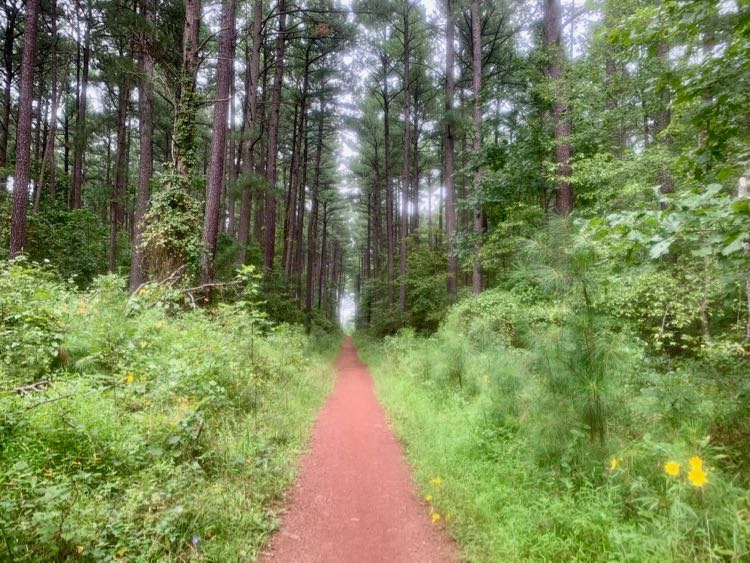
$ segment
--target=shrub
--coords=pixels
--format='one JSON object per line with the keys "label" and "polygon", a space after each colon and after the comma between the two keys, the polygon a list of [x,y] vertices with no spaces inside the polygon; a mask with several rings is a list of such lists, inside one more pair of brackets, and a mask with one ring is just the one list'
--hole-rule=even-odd
{"label": "shrub", "polygon": [[52,363],[58,356],[63,338],[63,327],[64,309],[68,307],[69,293],[66,287],[50,269],[38,267],[22,258],[9,262],[0,262],[0,358],[6,378],[1,385],[6,388],[36,380],[48,371]]}

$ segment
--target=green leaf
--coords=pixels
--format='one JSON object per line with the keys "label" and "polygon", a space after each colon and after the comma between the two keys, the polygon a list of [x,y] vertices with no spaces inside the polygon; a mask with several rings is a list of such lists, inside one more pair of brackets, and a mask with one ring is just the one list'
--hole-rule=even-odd
{"label": "green leaf", "polygon": [[736,237],[726,246],[721,251],[722,255],[727,256],[736,252],[744,250],[744,245],[747,238],[747,234],[743,233]]}
{"label": "green leaf", "polygon": [[649,252],[649,254],[652,259],[656,259],[668,253],[671,245],[674,239],[667,239],[659,242],[652,246]]}

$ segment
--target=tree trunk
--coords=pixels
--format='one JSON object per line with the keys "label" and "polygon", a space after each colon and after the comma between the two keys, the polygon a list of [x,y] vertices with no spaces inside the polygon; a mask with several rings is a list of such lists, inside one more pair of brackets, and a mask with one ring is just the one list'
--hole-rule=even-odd
{"label": "tree trunk", "polygon": [[[746,299],[748,316],[746,326],[746,340],[750,343],[750,275],[746,280]],[[747,199],[748,197],[748,191],[746,179],[745,177],[741,177],[739,181],[738,196],[738,200]],[[745,254],[746,256],[750,255],[750,244],[745,243]]]}
{"label": "tree trunk", "polygon": [[545,0],[544,9],[544,42],[549,62],[546,71],[546,76],[553,86],[554,96],[552,107],[552,118],[554,127],[555,149],[555,159],[557,167],[557,178],[555,205],[556,211],[563,216],[567,216],[573,209],[573,189],[569,179],[572,172],[570,164],[571,148],[569,139],[571,132],[571,125],[566,94],[562,78],[564,55],[561,43],[562,27],[562,9],[560,0]]}
{"label": "tree trunk", "polygon": [[390,307],[393,303],[394,267],[394,218],[393,214],[394,204],[391,163],[390,144],[390,103],[388,91],[387,58],[384,54],[381,59],[384,74],[383,97],[384,102],[383,106],[384,112],[384,157],[385,179],[386,203],[386,218],[387,286],[387,302]]}
{"label": "tree trunk", "polygon": [[211,284],[214,278],[213,264],[217,247],[219,214],[224,174],[228,110],[234,54],[235,22],[235,0],[224,0],[222,4],[221,27],[219,37],[218,59],[216,78],[217,87],[212,130],[211,150],[209,174],[207,179],[206,198],[202,241],[204,248],[201,263],[202,284]]}
{"label": "tree trunk", "polygon": [[292,150],[288,188],[286,195],[286,204],[283,210],[284,214],[283,235],[282,269],[286,278],[290,276],[291,258],[292,254],[291,239],[296,221],[297,185],[297,177],[299,170],[300,151],[301,151],[300,143],[304,126],[304,101],[300,101],[300,105],[295,104],[292,132]]}
{"label": "tree trunk", "polygon": [[[481,137],[482,115],[481,93],[482,79],[481,17],[479,0],[472,0],[471,4],[472,58],[472,77],[473,109],[472,122],[474,130],[473,149],[475,157],[481,160],[482,141]],[[472,285],[473,293],[477,294],[482,291],[482,269],[480,255],[484,219],[481,208],[476,206],[473,213],[474,255],[472,277]],[[474,197],[479,199],[482,187],[482,166],[479,162],[475,171],[473,182]]]}
{"label": "tree trunk", "polygon": [[53,40],[50,56],[51,64],[51,103],[50,122],[40,169],[39,183],[33,209],[38,210],[40,203],[41,193],[44,188],[45,172],[47,165],[50,169],[50,175],[49,179],[50,187],[50,198],[54,205],[56,197],[56,170],[55,145],[57,130],[57,117],[59,102],[57,49],[59,39],[57,32],[57,1],[53,0],[51,8],[52,21],[51,26],[51,33]]}
{"label": "tree trunk", "polygon": [[[657,113],[654,122],[654,135],[655,141],[667,148],[672,144],[670,140],[666,135],[659,141],[658,136],[667,129],[671,121],[671,112],[669,108],[670,102],[670,94],[667,86],[664,86],[661,95],[661,108]],[[660,193],[667,194],[674,192],[674,183],[672,175],[668,168],[664,167],[659,172]],[[660,64],[666,68],[669,66],[669,48],[666,42],[662,41],[657,46],[657,56]]]}
{"label": "tree trunk", "polygon": [[455,300],[457,292],[457,275],[458,263],[455,246],[456,228],[454,177],[454,142],[453,119],[453,104],[455,88],[454,77],[454,42],[455,26],[453,16],[453,0],[446,0],[446,11],[447,15],[446,28],[446,87],[444,111],[444,129],[443,154],[445,197],[445,223],[447,242],[448,279],[447,280],[448,294],[451,301]]}
{"label": "tree trunk", "polygon": [[[8,4],[5,8],[6,24],[3,53],[4,73],[2,122],[0,124],[2,127],[2,131],[0,135],[0,168],[4,167],[7,163],[8,151],[8,145],[10,134],[10,119],[12,103],[12,96],[11,94],[14,75],[14,46],[15,30],[19,12],[13,5]],[[30,7],[26,6],[26,17],[28,18]]]}
{"label": "tree trunk", "polygon": [[82,194],[84,157],[87,146],[87,127],[86,123],[87,111],[87,98],[91,50],[90,39],[92,20],[90,12],[86,18],[86,27],[84,38],[81,81],[76,120],[74,147],[74,157],[73,172],[71,182],[70,205],[71,209],[79,209],[82,204]]}
{"label": "tree trunk", "polygon": [[115,164],[115,178],[112,190],[112,198],[110,204],[110,234],[108,259],[110,272],[115,272],[117,264],[117,241],[119,228],[123,221],[125,200],[126,200],[128,159],[127,128],[128,107],[130,90],[125,78],[122,78],[119,86],[118,99],[116,155]]}
{"label": "tree trunk", "polygon": [[236,224],[235,201],[234,190],[237,182],[238,172],[236,163],[240,157],[237,153],[237,137],[234,126],[235,120],[235,109],[234,98],[235,94],[234,81],[234,59],[230,69],[230,77],[229,82],[230,86],[229,101],[229,125],[227,133],[228,137],[228,147],[225,156],[225,179],[223,189],[222,202],[219,223],[220,231],[225,233],[232,237],[236,235]]}
{"label": "tree trunk", "polygon": [[[140,151],[139,174],[135,205],[132,222],[133,230],[133,246],[131,259],[130,286],[131,291],[137,290],[146,280],[146,274],[144,270],[144,254],[141,245],[141,240],[144,226],[143,219],[147,211],[149,198],[149,186],[153,171],[153,84],[154,64],[151,52],[150,38],[141,35],[141,50],[140,69],[141,75],[138,95],[139,109],[139,123]],[[149,21],[153,21],[152,7],[151,0],[140,0],[143,15]]]}
{"label": "tree trunk", "polygon": [[318,279],[317,288],[318,292],[317,301],[317,307],[320,311],[322,308],[322,300],[324,281],[325,277],[324,275],[327,265],[327,236],[328,218],[327,201],[323,201],[323,225],[319,264],[318,273]]}
{"label": "tree trunk", "polygon": [[[247,70],[248,74],[245,113],[245,128],[248,135],[252,136],[257,122],[257,102],[260,67],[261,37],[263,18],[263,0],[255,0],[253,11],[252,44],[252,50]],[[245,263],[250,228],[251,200],[250,187],[246,178],[243,180],[238,231],[239,249],[236,262],[241,265]],[[245,154],[242,161],[242,170],[246,175],[252,171],[252,144],[248,138],[246,145]]]}
{"label": "tree trunk", "polygon": [[40,0],[26,0],[26,20],[23,39],[24,44],[21,67],[21,74],[19,98],[19,115],[17,124],[16,157],[11,218],[11,226],[9,252],[11,258],[15,257],[22,251],[25,241],[25,235],[28,198],[28,191],[31,151],[32,104],[34,69],[40,7]]}
{"label": "tree trunk", "polygon": [[201,0],[185,0],[185,16],[183,28],[183,40],[182,63],[175,110],[174,133],[172,137],[172,161],[176,174],[185,177],[189,177],[193,171],[196,164],[197,145],[196,118],[197,107],[195,97],[196,78],[199,61],[199,36],[201,12]]}
{"label": "tree trunk", "polygon": [[408,211],[410,176],[410,135],[411,113],[410,78],[410,55],[409,16],[409,0],[405,0],[403,18],[404,50],[403,84],[404,96],[404,116],[403,149],[401,185],[401,206],[399,252],[399,271],[400,275],[399,290],[399,310],[403,324],[406,305],[407,247]]}
{"label": "tree trunk", "polygon": [[268,191],[266,199],[265,222],[264,277],[267,281],[272,273],[275,254],[276,224],[276,208],[277,200],[275,191],[276,187],[279,119],[283,81],[286,26],[286,5],[285,0],[279,0],[278,4],[279,18],[273,93],[269,123],[267,160],[266,165],[266,176]]}
{"label": "tree trunk", "polygon": [[313,280],[316,252],[319,197],[319,187],[321,171],[321,167],[323,143],[323,133],[324,105],[321,101],[321,109],[318,127],[316,153],[315,154],[315,168],[311,194],[311,207],[310,218],[308,222],[307,239],[307,266],[306,281],[305,304],[307,332],[311,330],[313,295]]}

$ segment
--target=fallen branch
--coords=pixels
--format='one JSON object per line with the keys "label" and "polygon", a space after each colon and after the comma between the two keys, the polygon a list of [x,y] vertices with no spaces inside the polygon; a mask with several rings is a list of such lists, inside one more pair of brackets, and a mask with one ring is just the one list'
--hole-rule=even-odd
{"label": "fallen branch", "polygon": [[26,395],[34,392],[38,392],[43,390],[50,385],[50,380],[43,380],[18,387],[12,390],[12,392],[22,395]]}

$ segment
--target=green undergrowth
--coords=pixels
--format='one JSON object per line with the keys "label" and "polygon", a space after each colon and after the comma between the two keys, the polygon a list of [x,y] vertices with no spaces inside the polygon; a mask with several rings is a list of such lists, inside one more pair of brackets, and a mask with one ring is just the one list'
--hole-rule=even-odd
{"label": "green undergrowth", "polygon": [[[157,561],[228,561],[253,560],[274,528],[281,499],[294,477],[298,456],[305,445],[312,421],[332,383],[331,363],[340,337],[319,332],[308,338],[298,326],[268,326],[257,305],[247,298],[207,311],[178,308],[173,291],[150,284],[131,297],[118,276],[99,277],[89,291],[79,292],[42,268],[18,260],[0,268],[0,560],[17,561]],[[247,296],[258,294],[249,280]]]}
{"label": "green undergrowth", "polygon": [[[359,333],[356,337],[361,356],[372,368],[378,393],[396,433],[402,441],[435,524],[447,526],[471,561],[740,561],[750,557],[750,497],[748,493],[747,454],[741,433],[733,443],[726,421],[743,426],[748,412],[742,395],[734,392],[747,378],[747,362],[719,343],[693,361],[672,365],[671,371],[648,355],[640,341],[623,328],[569,301],[556,303],[536,296],[532,303],[518,290],[494,289],[454,305],[436,334],[422,338],[409,329],[380,341]],[[734,381],[729,393],[726,381]]]}

